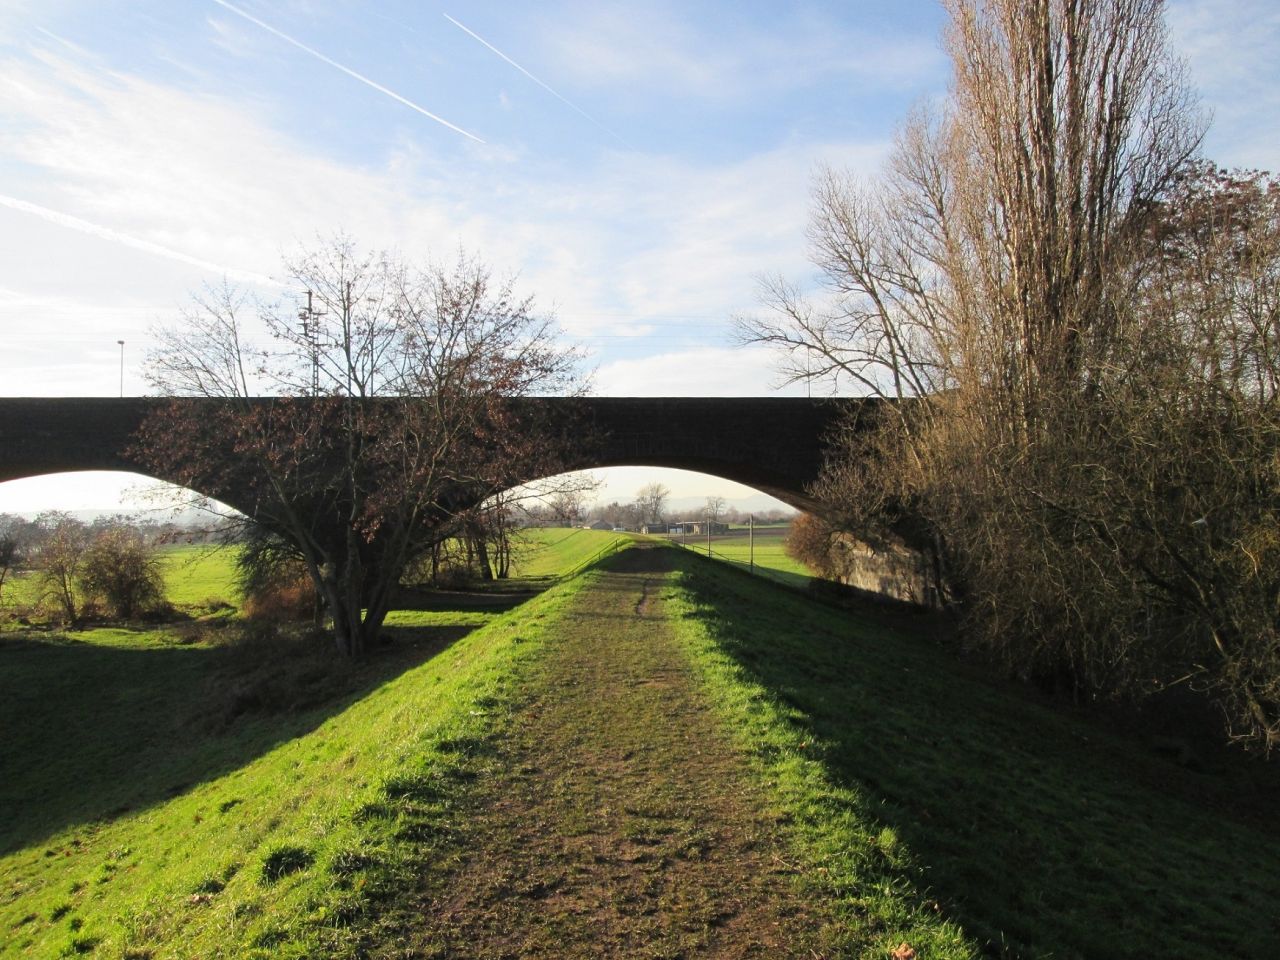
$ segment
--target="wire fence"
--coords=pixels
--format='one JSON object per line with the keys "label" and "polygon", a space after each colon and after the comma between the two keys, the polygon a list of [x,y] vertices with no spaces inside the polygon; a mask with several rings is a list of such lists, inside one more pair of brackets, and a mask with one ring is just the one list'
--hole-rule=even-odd
{"label": "wire fence", "polygon": [[756,562],[751,558],[744,560],[737,556],[731,556],[715,549],[713,543],[678,540],[673,537],[670,542],[697,555],[721,562],[745,572],[789,587],[803,589],[811,578],[808,575],[781,570]]}

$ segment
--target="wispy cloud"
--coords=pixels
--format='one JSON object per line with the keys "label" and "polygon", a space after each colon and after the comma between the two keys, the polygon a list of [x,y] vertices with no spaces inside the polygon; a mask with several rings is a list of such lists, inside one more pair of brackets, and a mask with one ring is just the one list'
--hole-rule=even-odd
{"label": "wispy cloud", "polygon": [[893,33],[850,26],[825,17],[807,17],[790,11],[792,5],[777,5],[766,26],[731,19],[711,31],[699,4],[679,4],[663,0],[640,0],[623,5],[583,3],[548,39],[565,69],[596,84],[637,93],[643,97],[670,96],[716,103],[750,103],[820,84],[856,84],[859,89],[917,94],[922,85],[942,80],[945,64],[933,34]]}
{"label": "wispy cloud", "polygon": [[[209,263],[240,264],[270,273],[282,250],[339,227],[368,243],[395,246],[411,258],[448,252],[458,244],[479,252],[501,273],[519,270],[521,287],[559,315],[563,327],[596,348],[602,391],[617,392],[663,382],[660,366],[612,366],[615,361],[687,349],[694,333],[704,348],[730,315],[754,307],[753,275],[760,272],[803,273],[809,173],[815,158],[872,171],[886,143],[799,142],[721,162],[623,152],[602,166],[549,171],[482,158],[461,169],[448,157],[404,145],[378,163],[357,165],[330,158],[271,127],[252,104],[163,85],[124,73],[83,68],[48,54],[35,62],[0,59],[0,122],[13,133],[5,145],[19,175],[6,181],[6,192]],[[193,280],[171,260],[155,271],[142,256],[123,256],[109,269],[98,258],[79,263],[63,246],[31,255],[31,270],[7,285],[28,294],[75,292],[92,317],[92,305],[146,294],[154,302],[179,302]],[[765,365],[721,364],[727,380],[739,376],[754,394],[770,382]],[[10,220],[33,214],[0,209]],[[170,285],[156,287],[162,271]]]}
{"label": "wispy cloud", "polygon": [[485,143],[481,138],[433,113],[416,103],[329,57],[224,0],[212,0],[217,4],[319,60],[426,117],[478,143]]}
{"label": "wispy cloud", "polygon": [[267,276],[253,272],[235,269],[196,257],[71,215],[20,199],[0,194],[0,205],[15,210],[33,215],[52,223],[122,245],[202,269],[231,279],[258,285],[275,287],[282,286]]}
{"label": "wispy cloud", "polygon": [[624,139],[521,65],[473,31],[446,13],[444,18],[484,46],[601,130],[615,139],[624,146],[631,147]]}

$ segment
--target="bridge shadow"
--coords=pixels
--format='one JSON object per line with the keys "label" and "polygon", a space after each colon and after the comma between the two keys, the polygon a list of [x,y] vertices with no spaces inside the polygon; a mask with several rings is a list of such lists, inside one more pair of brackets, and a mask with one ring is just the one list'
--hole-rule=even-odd
{"label": "bridge shadow", "polygon": [[0,635],[0,855],[41,843],[69,827],[112,820],[157,804],[241,767],[279,745],[306,734],[396,676],[431,659],[475,627],[467,625],[386,627],[383,634],[391,640],[354,667],[338,655],[324,637],[289,641],[263,637],[238,643],[90,642],[70,636]]}
{"label": "bridge shadow", "polygon": [[[905,855],[901,875],[918,893],[917,907],[952,918],[992,956],[1065,957],[1280,955],[1280,925],[1273,907],[1280,894],[1280,830],[1274,822],[1275,777],[1254,766],[1220,759],[1201,769],[1188,768],[1154,754],[1148,745],[1043,703],[1020,689],[990,680],[920,635],[928,629],[878,611],[838,612],[685,553],[678,553],[680,576],[700,603],[695,614],[721,651],[782,710],[836,789],[811,816],[834,819],[852,812],[884,829]],[[853,857],[883,857],[883,843],[848,853]]]}

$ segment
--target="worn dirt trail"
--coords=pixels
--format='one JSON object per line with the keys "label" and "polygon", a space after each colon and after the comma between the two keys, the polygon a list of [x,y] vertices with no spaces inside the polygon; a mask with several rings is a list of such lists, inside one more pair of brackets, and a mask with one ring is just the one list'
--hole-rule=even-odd
{"label": "worn dirt trail", "polygon": [[619,555],[599,585],[582,593],[556,629],[556,638],[528,683],[527,700],[502,742],[499,768],[477,787],[457,868],[432,887],[437,891],[424,905],[412,955],[443,957],[635,957],[656,958],[819,957],[825,915],[804,898],[759,787],[750,781],[745,763],[716,722],[674,643],[660,597],[669,551],[633,548]]}

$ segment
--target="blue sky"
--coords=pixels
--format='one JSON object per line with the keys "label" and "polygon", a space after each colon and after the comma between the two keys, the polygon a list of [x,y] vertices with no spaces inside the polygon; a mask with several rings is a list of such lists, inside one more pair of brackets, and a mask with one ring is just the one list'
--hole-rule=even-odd
{"label": "blue sky", "polygon": [[[282,254],[337,229],[411,257],[451,257],[460,244],[508,273],[591,352],[598,394],[758,395],[776,386],[767,353],[733,347],[728,334],[730,316],[755,309],[755,275],[810,276],[803,239],[811,171],[822,162],[873,174],[909,106],[945,93],[948,69],[938,40],[944,14],[938,2],[722,2],[362,3],[333,0],[37,0],[0,0],[0,390],[6,395],[113,395],[119,391],[119,339],[125,340],[125,393],[144,392],[140,369],[151,325],[169,318],[200,285],[226,276],[286,300],[298,293],[271,284]],[[1214,120],[1205,152],[1224,163],[1276,168],[1280,118],[1280,5],[1268,0],[1181,0],[1168,4],[1172,35]],[[1,484],[0,511],[16,506]]]}

